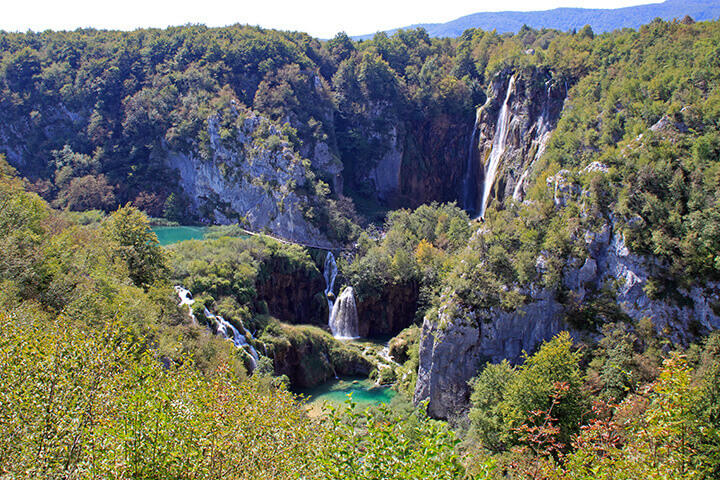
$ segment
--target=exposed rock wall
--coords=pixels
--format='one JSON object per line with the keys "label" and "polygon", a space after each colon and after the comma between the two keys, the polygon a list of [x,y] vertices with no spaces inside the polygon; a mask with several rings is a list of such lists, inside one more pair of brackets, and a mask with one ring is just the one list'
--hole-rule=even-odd
{"label": "exposed rock wall", "polygon": [[169,168],[178,171],[181,186],[191,199],[195,208],[202,211],[205,218],[212,216],[217,223],[244,222],[253,230],[269,230],[282,237],[319,246],[332,246],[318,229],[303,217],[302,206],[306,199],[298,193],[297,189],[306,185],[307,167],[287,142],[271,142],[258,139],[257,131],[265,124],[269,131],[267,138],[279,138],[282,132],[254,112],[249,112],[244,118],[235,138],[228,140],[221,137],[219,118],[212,115],[208,120],[209,158],[204,158],[198,153],[167,152],[166,163]]}
{"label": "exposed rock wall", "polygon": [[650,319],[658,332],[675,343],[682,344],[692,339],[693,335],[706,334],[711,330],[720,329],[720,282],[697,282],[690,290],[678,289],[676,297],[651,298],[645,290],[651,277],[651,270],[657,260],[633,254],[627,248],[622,233],[614,222],[608,222],[596,233],[588,232],[585,238],[590,255],[580,268],[569,269],[565,276],[565,284],[572,290],[578,293],[580,301],[584,300],[588,285],[598,288],[607,284],[616,285],[616,300],[623,312],[635,321],[645,318]]}
{"label": "exposed rock wall", "polygon": [[518,311],[513,312],[493,311],[489,322],[480,321],[472,311],[462,310],[460,316],[452,306],[450,298],[440,309],[437,322],[425,317],[422,328],[419,355],[419,367],[414,402],[428,401],[428,414],[438,418],[447,418],[465,414],[469,406],[470,389],[468,382],[477,374],[480,367],[487,361],[495,363],[508,359],[515,363],[520,361],[524,350],[529,351],[537,345],[567,328],[563,320],[563,307],[555,301],[553,292],[541,291],[538,298]]}
{"label": "exposed rock wall", "polygon": [[386,150],[371,170],[368,175],[375,189],[378,199],[389,204],[400,193],[401,173],[401,169],[404,151],[404,142],[405,132],[404,125],[397,120],[389,129],[386,133]]}
{"label": "exposed rock wall", "polygon": [[427,121],[408,127],[408,135],[405,144],[400,187],[400,205],[414,207],[433,201],[446,202],[459,200],[462,180],[463,162],[467,154],[470,131],[472,124],[471,119],[448,115],[438,115]]}
{"label": "exposed rock wall", "polygon": [[[515,364],[521,360],[522,351],[532,351],[542,342],[548,340],[561,331],[568,330],[576,337],[580,334],[566,322],[567,306],[559,302],[553,290],[531,288],[524,292],[531,301],[513,313],[492,309],[489,322],[480,321],[473,311],[454,304],[455,299],[448,297],[441,306],[437,320],[424,319],[419,353],[420,363],[414,399],[415,404],[427,400],[429,414],[440,419],[465,414],[469,406],[470,388],[468,384],[486,361],[497,363],[506,358]],[[645,290],[654,260],[630,253],[617,226],[610,221],[596,232],[587,232],[585,238],[589,256],[583,260],[570,258],[563,280],[563,289],[572,293],[579,304],[586,301],[592,293],[608,287],[614,288],[615,300],[620,311],[636,322],[644,318],[650,319],[658,332],[666,338],[681,345],[696,335],[720,328],[720,283],[714,282],[698,285],[687,291],[677,291],[681,298],[650,298]],[[542,255],[537,262],[538,268],[542,268]]]}
{"label": "exposed rock wall", "polygon": [[418,296],[418,286],[413,284],[407,285],[394,285],[384,290],[381,295],[361,298],[357,303],[360,335],[364,337],[380,334],[394,334],[411,325],[414,321],[417,308]]}
{"label": "exposed rock wall", "polygon": [[494,200],[502,201],[513,197],[517,200],[524,198],[525,180],[534,162],[542,155],[560,116],[567,93],[567,85],[548,69],[532,69],[519,72],[504,70],[495,75],[491,83],[486,103],[478,109],[475,135],[472,139],[478,144],[470,147],[477,149],[468,156],[470,172],[464,176],[473,179],[479,185],[476,194],[480,198],[470,203],[480,206],[483,195],[483,186],[497,131],[498,117],[506,100],[509,111],[509,118],[506,126],[504,150],[499,162],[497,172],[488,186],[490,203]]}
{"label": "exposed rock wall", "polygon": [[369,360],[353,349],[333,344],[333,338],[325,339],[321,334],[306,333],[296,333],[280,342],[274,342],[269,348],[268,354],[272,356],[276,375],[287,375],[292,385],[298,387],[312,387],[340,375],[349,376],[367,376],[374,366]]}
{"label": "exposed rock wall", "polygon": [[312,276],[305,274],[291,274],[273,273],[265,282],[259,282],[256,286],[259,301],[263,301],[267,304],[269,314],[285,322],[297,324],[303,324],[326,325],[328,316],[328,305],[323,293],[325,285],[322,275]]}
{"label": "exposed rock wall", "polygon": [[458,200],[464,160],[467,154],[469,135],[473,120],[462,115],[438,114],[423,120],[411,121],[400,119],[388,105],[375,105],[368,108],[369,112],[365,125],[353,125],[352,129],[362,134],[370,144],[375,145],[370,157],[361,160],[350,158],[343,159],[352,167],[344,171],[345,183],[352,186],[362,196],[373,198],[389,208],[414,207],[433,201],[445,202]]}

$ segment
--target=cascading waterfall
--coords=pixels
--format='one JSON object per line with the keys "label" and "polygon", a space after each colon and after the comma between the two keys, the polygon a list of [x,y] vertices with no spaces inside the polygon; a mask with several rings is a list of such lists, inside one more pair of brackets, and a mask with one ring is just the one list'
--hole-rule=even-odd
{"label": "cascading waterfall", "polygon": [[329,326],[334,337],[340,339],[354,339],[359,338],[358,315],[354,295],[354,291],[352,287],[346,287],[340,295],[334,305],[330,315]]}
{"label": "cascading waterfall", "polygon": [[325,259],[323,273],[326,284],[325,294],[328,302],[329,310],[329,319],[333,310],[333,294],[334,286],[338,271],[335,258],[332,252],[328,251]]}
{"label": "cascading waterfall", "polygon": [[[207,319],[215,323],[217,334],[226,339],[232,340],[234,344],[237,348],[242,348],[250,354],[252,368],[250,369],[255,371],[259,357],[257,351],[235,327],[221,316],[212,314],[207,308],[204,308],[204,313]],[[179,285],[174,287],[180,299],[180,306],[188,305],[189,315],[196,324],[198,323],[191,307],[195,302],[190,291]],[[252,334],[246,329],[245,330],[252,339]]]}
{"label": "cascading waterfall", "polygon": [[491,152],[489,161],[485,170],[482,199],[480,210],[480,218],[484,218],[491,191],[499,165],[501,158],[505,151],[508,132],[508,125],[510,117],[509,100],[514,89],[515,79],[514,74],[509,80],[506,96],[503,105],[499,114]]}
{"label": "cascading waterfall", "polygon": [[257,351],[235,327],[221,316],[212,314],[206,307],[204,310],[205,317],[215,322],[217,329],[217,334],[226,339],[232,340],[236,347],[245,349],[250,354],[252,366],[251,370],[255,370],[259,357]]}
{"label": "cascading waterfall", "polygon": [[528,169],[523,172],[514,189],[513,194],[513,200],[517,202],[522,202],[522,193],[523,185],[531,170]]}
{"label": "cascading waterfall", "polygon": [[198,323],[192,309],[192,306],[195,302],[190,291],[179,285],[174,287],[174,288],[180,299],[180,303],[179,306],[188,306],[188,313],[194,324]]}
{"label": "cascading waterfall", "polygon": [[478,110],[472,132],[465,168],[463,179],[463,194],[462,203],[463,209],[467,211],[471,216],[477,213],[478,209],[478,182],[477,178],[478,162],[478,147],[477,143],[478,129],[478,124],[480,116]]}

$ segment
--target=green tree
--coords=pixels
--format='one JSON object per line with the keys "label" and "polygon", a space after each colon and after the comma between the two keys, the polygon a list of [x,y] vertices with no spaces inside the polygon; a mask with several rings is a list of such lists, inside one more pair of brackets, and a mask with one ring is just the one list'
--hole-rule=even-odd
{"label": "green tree", "polygon": [[517,372],[506,360],[498,364],[488,364],[472,382],[473,390],[471,396],[471,407],[469,415],[471,423],[470,438],[479,440],[485,448],[497,452],[501,451],[504,447],[502,436],[504,429],[503,420],[503,413],[501,409],[508,385],[513,382]]}
{"label": "green tree", "polygon": [[579,364],[580,354],[573,349],[572,339],[567,332],[562,332],[551,340],[543,344],[535,354],[525,356],[525,363],[514,369],[506,363],[487,366],[473,383],[471,418],[473,429],[480,438],[487,443],[486,447],[497,450],[517,443],[521,440],[518,431],[521,426],[537,427],[533,422],[544,422],[542,413],[552,416],[558,429],[557,441],[569,447],[572,435],[578,431],[582,415],[588,410],[582,390],[583,383]]}
{"label": "green tree", "polygon": [[166,253],[160,245],[156,235],[150,229],[148,217],[136,208],[128,204],[111,214],[103,223],[103,228],[107,237],[111,241],[114,252],[127,266],[130,277],[137,286],[148,287],[156,281],[166,278],[168,270]]}

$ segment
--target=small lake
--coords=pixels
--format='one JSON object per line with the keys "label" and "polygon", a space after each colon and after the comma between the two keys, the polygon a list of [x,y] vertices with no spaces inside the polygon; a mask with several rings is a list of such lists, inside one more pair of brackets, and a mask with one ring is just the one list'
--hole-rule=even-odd
{"label": "small lake", "polygon": [[207,227],[189,226],[160,226],[150,229],[156,234],[161,245],[166,246],[186,240],[200,240],[204,239],[207,232]]}
{"label": "small lake", "polygon": [[389,387],[382,386],[378,386],[372,381],[368,379],[350,379],[339,379],[327,382],[315,387],[307,389],[296,389],[295,392],[304,395],[306,405],[308,405],[311,415],[319,415],[324,402],[331,403],[337,406],[342,405],[348,398],[348,394],[352,394],[352,399],[358,406],[360,410],[372,405],[378,405],[382,403],[388,404],[397,393]]}

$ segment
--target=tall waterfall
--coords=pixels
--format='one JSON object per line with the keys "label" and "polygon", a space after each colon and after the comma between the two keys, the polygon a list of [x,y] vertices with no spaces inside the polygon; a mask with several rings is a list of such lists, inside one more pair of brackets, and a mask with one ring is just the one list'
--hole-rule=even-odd
{"label": "tall waterfall", "polygon": [[325,294],[328,302],[329,310],[329,316],[331,315],[334,303],[332,299],[334,296],[333,291],[336,278],[338,271],[335,258],[332,252],[328,251],[325,259],[323,273],[326,284]]}
{"label": "tall waterfall", "polygon": [[[256,369],[259,356],[256,350],[238,330],[230,323],[221,316],[212,314],[207,308],[204,308],[204,314],[208,320],[214,322],[217,330],[217,334],[226,339],[231,339],[237,348],[243,348],[250,355],[252,370]],[[195,302],[190,291],[179,285],[174,287],[180,299],[180,306],[187,305],[189,310],[189,315],[194,322],[198,322],[192,310],[192,306]],[[251,333],[245,329],[249,336],[253,338]]]}
{"label": "tall waterfall", "polygon": [[358,316],[355,301],[353,287],[346,287],[343,291],[334,305],[330,315],[329,326],[334,337],[341,339],[352,339],[359,338]]}
{"label": "tall waterfall", "polygon": [[552,133],[553,129],[551,122],[551,115],[550,111],[551,101],[551,90],[553,86],[553,79],[548,79],[545,84],[545,97],[543,103],[543,108],[534,125],[534,133],[530,147],[530,151],[535,151],[534,157],[530,160],[529,167],[524,170],[516,184],[513,193],[513,200],[517,202],[522,202],[525,196],[525,183],[529,176],[532,165],[544,155]]}
{"label": "tall waterfall", "polygon": [[484,218],[491,191],[499,165],[501,158],[505,151],[508,132],[508,123],[510,118],[509,99],[514,90],[515,76],[513,75],[509,80],[506,96],[502,107],[499,114],[491,152],[489,161],[485,171],[483,186],[482,202],[480,208],[480,218]]}
{"label": "tall waterfall", "polygon": [[478,124],[480,116],[478,111],[473,128],[464,172],[462,187],[463,191],[462,204],[463,209],[467,211],[470,216],[474,216],[478,211],[478,183],[477,174],[479,166],[478,151]]}

